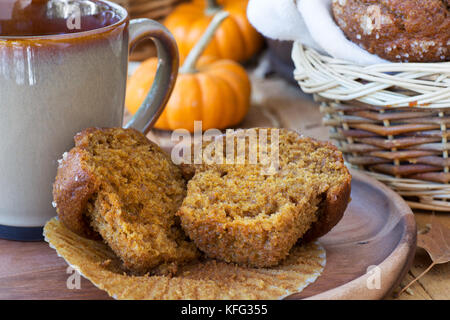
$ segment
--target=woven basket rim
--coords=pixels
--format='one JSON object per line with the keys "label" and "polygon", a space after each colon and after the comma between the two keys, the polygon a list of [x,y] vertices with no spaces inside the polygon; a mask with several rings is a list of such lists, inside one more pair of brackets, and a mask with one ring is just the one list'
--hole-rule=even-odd
{"label": "woven basket rim", "polygon": [[292,57],[295,67],[294,76],[304,92],[312,94],[321,105],[321,111],[325,114],[323,123],[331,128],[331,138],[335,140],[351,166],[360,170],[384,183],[406,199],[411,208],[446,212],[450,212],[450,167],[449,163],[450,107],[450,62],[414,63],[384,63],[365,66],[337,59],[321,54],[315,50],[304,46],[299,42],[293,42]]}
{"label": "woven basket rim", "polygon": [[[305,92],[318,95],[329,100],[351,101],[356,100],[366,104],[381,107],[391,108],[446,109],[450,108],[450,61],[442,62],[418,63],[396,63],[398,62],[375,64],[366,66],[324,55],[296,41],[293,45],[292,58],[295,66],[294,77]],[[389,90],[393,87],[408,91],[408,95],[401,92]]]}

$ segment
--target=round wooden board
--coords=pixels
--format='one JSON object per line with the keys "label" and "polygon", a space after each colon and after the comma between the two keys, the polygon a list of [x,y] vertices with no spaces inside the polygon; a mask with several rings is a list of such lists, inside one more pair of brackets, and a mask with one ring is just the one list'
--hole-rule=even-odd
{"label": "round wooden board", "polygon": [[[408,271],[413,260],[416,247],[416,226],[414,216],[410,208],[401,197],[383,184],[358,171],[352,170],[352,200],[342,219],[334,229],[320,240],[327,253],[327,263],[324,271],[317,281],[308,287],[302,292],[288,297],[292,299],[308,298],[313,299],[380,299],[386,296],[396,288]],[[369,266],[377,266],[380,273],[380,288],[373,288],[376,283],[373,272],[368,272]]]}
{"label": "round wooden board", "polygon": [[[399,196],[379,182],[353,170],[352,200],[341,222],[327,235],[319,240],[327,250],[327,264],[322,275],[301,293],[292,295],[288,299],[381,299],[397,286],[409,268],[413,258],[416,244],[416,229],[414,217],[410,209]],[[25,243],[0,240],[0,299],[103,299],[108,298],[105,292],[98,289],[84,278],[81,283],[81,289],[67,289],[68,272],[67,266],[62,258],[57,257],[56,252],[45,243]],[[368,276],[367,268],[372,265],[377,265],[381,270],[380,289],[369,289],[367,285]]]}

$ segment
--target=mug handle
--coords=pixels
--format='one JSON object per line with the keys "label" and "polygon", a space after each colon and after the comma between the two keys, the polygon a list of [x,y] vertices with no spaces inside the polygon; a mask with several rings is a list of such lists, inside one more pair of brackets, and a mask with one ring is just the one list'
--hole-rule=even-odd
{"label": "mug handle", "polygon": [[158,55],[158,66],[152,87],[141,106],[129,123],[125,125],[125,128],[133,128],[145,134],[149,131],[158,119],[165,107],[173,90],[178,73],[179,63],[179,56],[176,41],[168,29],[158,22],[148,19],[143,18],[131,20],[129,27],[130,50],[131,52],[140,40],[151,38],[154,42],[156,46]]}

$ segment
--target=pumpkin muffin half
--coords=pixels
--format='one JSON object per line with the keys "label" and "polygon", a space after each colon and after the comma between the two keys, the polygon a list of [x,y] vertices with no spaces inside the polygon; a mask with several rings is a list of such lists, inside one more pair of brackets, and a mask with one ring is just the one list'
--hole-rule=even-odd
{"label": "pumpkin muffin half", "polygon": [[[230,262],[258,267],[268,267],[276,265],[289,254],[290,250],[298,240],[309,241],[325,234],[333,228],[342,217],[350,199],[351,177],[344,163],[342,154],[332,145],[301,136],[296,132],[283,129],[256,129],[256,135],[267,133],[267,146],[260,150],[261,144],[255,149],[250,147],[248,130],[239,133],[245,142],[245,161],[240,164],[227,164],[225,159],[230,153],[224,135],[219,148],[204,146],[203,152],[209,148],[208,155],[216,159],[223,158],[224,164],[184,165],[184,173],[193,177],[188,183],[187,195],[177,214],[181,219],[182,227],[200,250],[210,257]],[[274,147],[278,148],[277,169],[273,172],[266,170],[268,165],[262,163],[261,151],[266,150],[266,154],[271,154]],[[257,163],[250,161],[252,152],[256,152],[258,159]],[[277,133],[277,144],[271,144]],[[237,136],[235,132],[235,142],[237,146]]]}
{"label": "pumpkin muffin half", "polygon": [[60,220],[75,233],[90,238],[102,238],[123,261],[125,268],[137,274],[149,272],[162,273],[176,273],[176,266],[196,258],[198,253],[194,244],[187,239],[175,214],[181,204],[186,193],[186,184],[179,170],[159,147],[148,140],[143,134],[131,129],[102,129],[92,128],[84,131],[75,136],[75,147],[69,152],[64,154],[59,166],[57,176],[53,188],[54,203]]}

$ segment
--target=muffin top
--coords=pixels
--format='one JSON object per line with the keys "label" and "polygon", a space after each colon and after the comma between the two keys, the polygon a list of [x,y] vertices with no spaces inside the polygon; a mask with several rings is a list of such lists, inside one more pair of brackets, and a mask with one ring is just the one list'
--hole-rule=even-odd
{"label": "muffin top", "polygon": [[350,40],[366,50],[387,60],[401,62],[437,62],[450,60],[450,2],[445,0],[333,0],[332,9],[336,22]]}

